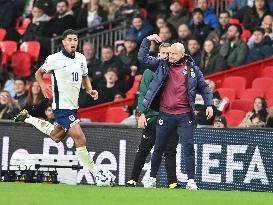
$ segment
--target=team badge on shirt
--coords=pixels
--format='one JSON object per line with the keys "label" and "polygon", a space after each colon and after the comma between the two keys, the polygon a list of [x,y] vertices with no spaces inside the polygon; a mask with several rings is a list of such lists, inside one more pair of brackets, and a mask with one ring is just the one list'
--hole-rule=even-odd
{"label": "team badge on shirt", "polygon": [[191,77],[194,78],[195,78],[195,72],[191,72]]}
{"label": "team badge on shirt", "polygon": [[161,125],[163,125],[163,120],[161,119],[159,119],[159,125],[163,126]]}
{"label": "team badge on shirt", "polygon": [[70,121],[75,121],[75,116],[74,115],[70,115],[69,118]]}

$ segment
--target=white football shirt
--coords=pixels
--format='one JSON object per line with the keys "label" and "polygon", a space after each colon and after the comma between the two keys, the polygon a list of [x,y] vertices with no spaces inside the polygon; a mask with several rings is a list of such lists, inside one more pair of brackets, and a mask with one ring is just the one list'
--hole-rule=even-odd
{"label": "white football shirt", "polygon": [[60,52],[50,55],[46,58],[46,62],[42,65],[42,69],[47,73],[51,72],[52,87],[53,95],[53,102],[52,107],[54,110],[59,109],[78,109],[78,102],[79,94],[82,82],[82,76],[86,76],[88,74],[88,70],[85,56],[83,54],[76,52],[74,59],[70,58],[66,56],[60,50]]}

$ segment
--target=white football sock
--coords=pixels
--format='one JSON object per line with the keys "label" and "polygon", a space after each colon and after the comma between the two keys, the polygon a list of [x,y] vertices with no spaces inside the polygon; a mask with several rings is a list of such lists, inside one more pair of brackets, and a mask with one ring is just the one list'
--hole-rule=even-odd
{"label": "white football sock", "polygon": [[90,156],[88,150],[87,152],[86,146],[82,146],[84,147],[80,147],[76,148],[76,152],[81,161],[83,162],[84,166],[86,166],[90,172],[91,172],[93,176],[96,176],[97,172],[96,167],[93,160]]}
{"label": "white football sock", "polygon": [[36,118],[31,116],[27,118],[26,117],[25,122],[34,126],[39,130],[45,134],[49,136],[50,136],[51,133],[54,129],[54,125],[47,121],[39,119],[40,118]]}

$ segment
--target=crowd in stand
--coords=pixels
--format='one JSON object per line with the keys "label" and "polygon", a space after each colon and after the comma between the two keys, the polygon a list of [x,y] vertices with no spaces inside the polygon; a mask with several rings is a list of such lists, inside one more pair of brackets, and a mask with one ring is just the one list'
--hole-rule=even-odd
{"label": "crowd in stand", "polygon": [[[94,101],[85,93],[84,88],[81,92],[79,100],[80,107],[87,107],[124,98],[127,91],[132,87],[136,75],[141,75],[148,67],[139,63],[137,59],[138,48],[143,38],[154,33],[158,33],[163,42],[171,43],[180,42],[184,44],[187,54],[191,55],[196,63],[201,69],[205,75],[211,74],[273,56],[272,40],[273,36],[273,18],[272,14],[273,3],[269,0],[234,0],[216,15],[216,11],[210,6],[210,0],[197,0],[193,9],[187,7],[194,1],[188,0],[138,0],[51,0],[0,0],[0,28],[6,29],[7,33],[4,40],[13,40],[19,43],[31,40],[40,42],[41,47],[40,56],[35,68],[40,66],[44,60],[50,53],[50,39],[62,34],[64,30],[71,28],[77,30],[88,27],[93,28],[92,32],[99,32],[106,29],[103,22],[112,21],[121,17],[130,25],[126,38],[122,41],[117,42],[116,46],[112,45],[105,45],[100,49],[100,53],[95,52],[96,45],[86,41],[81,47],[88,63],[89,74],[94,88],[98,90],[100,96],[98,101]],[[50,102],[44,98],[38,84],[30,78],[25,80],[19,76],[14,76],[8,64],[1,65],[0,73],[0,119],[11,119],[21,108],[27,108],[32,116],[51,119],[50,114],[46,114]],[[15,26],[21,23],[23,18],[30,18],[31,22],[23,34],[18,33]],[[258,117],[254,107],[252,114],[248,114],[246,119],[242,122],[240,126],[248,125],[250,121]],[[158,44],[152,43],[149,54],[157,56]],[[262,121],[261,125],[266,126],[268,115],[262,115]],[[202,106],[200,106],[197,115],[201,115],[200,119],[202,122]],[[263,99],[258,98],[255,102],[260,100],[264,109]],[[216,106],[215,113],[222,112]],[[215,98],[221,98],[215,94]],[[214,122],[205,122],[211,124]]]}

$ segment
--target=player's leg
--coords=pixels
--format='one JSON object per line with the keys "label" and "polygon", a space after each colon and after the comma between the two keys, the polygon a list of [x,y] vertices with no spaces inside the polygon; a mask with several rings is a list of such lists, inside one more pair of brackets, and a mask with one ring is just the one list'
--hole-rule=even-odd
{"label": "player's leg", "polygon": [[71,136],[74,141],[76,148],[76,152],[82,162],[88,169],[92,174],[94,176],[95,176],[97,172],[96,167],[93,160],[90,156],[88,151],[86,147],[86,138],[79,124],[80,123],[76,123],[70,128],[69,128],[68,132],[69,136]]}
{"label": "player's leg", "polygon": [[156,138],[154,147],[154,151],[152,155],[151,163],[150,182],[146,185],[144,186],[149,187],[155,187],[156,177],[162,158],[162,156],[171,133],[173,131],[176,129],[176,120],[175,116],[168,114],[164,113],[160,113],[157,120],[156,133]]}
{"label": "player's leg", "polygon": [[133,168],[131,175],[131,181],[130,179],[127,183],[127,186],[136,186],[136,184],[140,175],[142,169],[145,163],[147,157],[155,143],[156,120],[155,120],[151,122],[143,129],[142,134],[142,136],[140,144],[138,147],[138,150],[135,157]]}
{"label": "player's leg", "polygon": [[53,140],[58,143],[59,142],[66,136],[66,133],[64,129],[60,127],[56,126],[55,126],[49,122],[35,117],[33,117],[30,115],[29,115],[27,110],[23,110],[14,118],[15,122],[24,122],[30,124],[34,126],[40,131],[49,136]]}
{"label": "player's leg", "polygon": [[181,185],[177,184],[176,167],[176,150],[179,138],[175,130],[171,135],[164,152],[165,160],[165,167],[166,169],[168,182],[169,188],[180,188],[180,186]]}
{"label": "player's leg", "polygon": [[186,169],[188,177],[188,183],[186,187],[188,189],[198,189],[194,181],[195,175],[195,160],[194,141],[193,135],[194,133],[194,123],[190,113],[186,113],[188,114],[183,114],[180,118],[178,128],[178,134],[181,142],[184,149],[184,154],[186,166]]}

